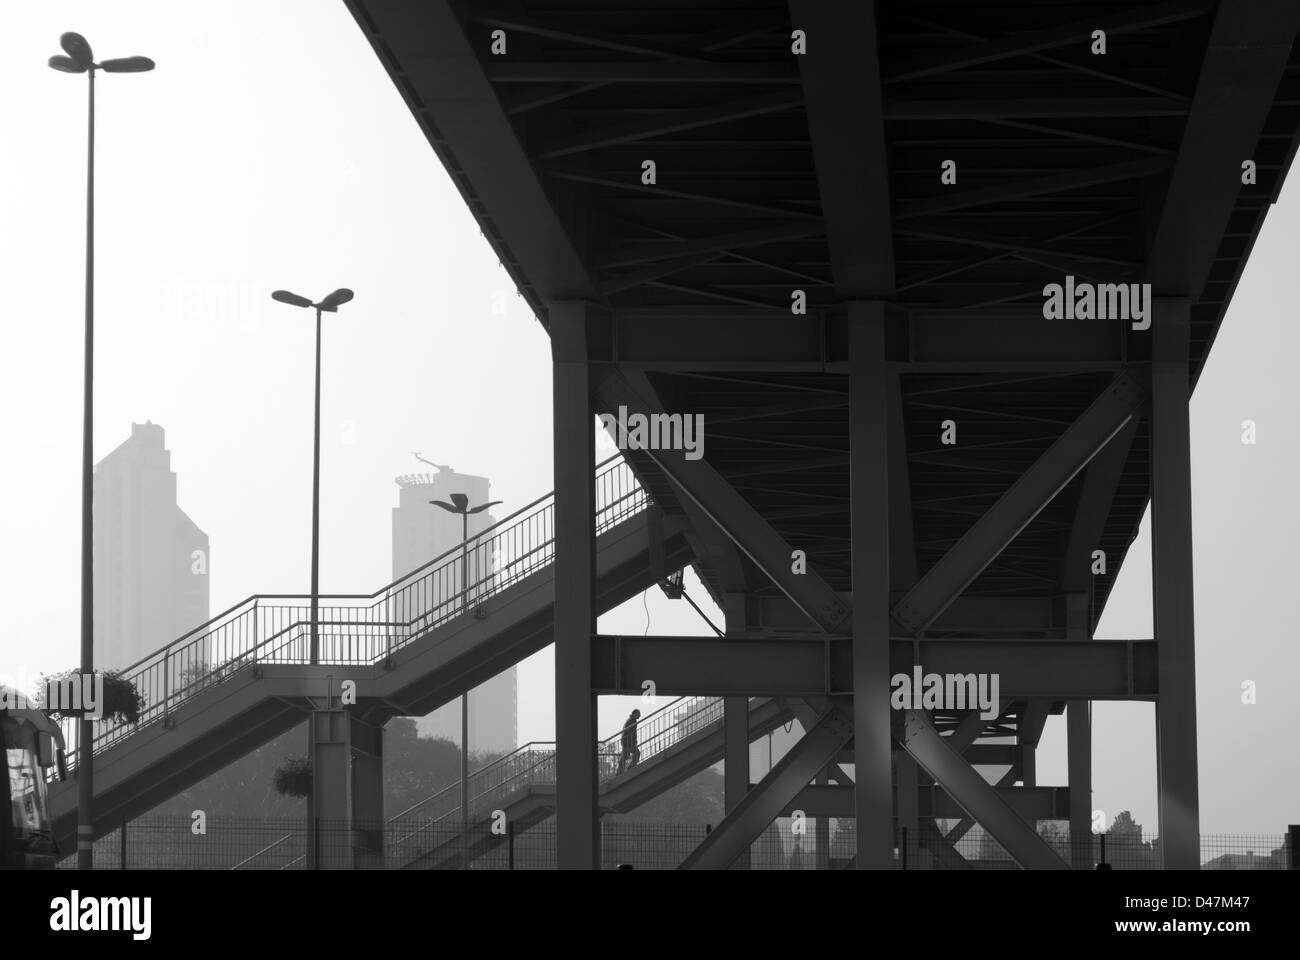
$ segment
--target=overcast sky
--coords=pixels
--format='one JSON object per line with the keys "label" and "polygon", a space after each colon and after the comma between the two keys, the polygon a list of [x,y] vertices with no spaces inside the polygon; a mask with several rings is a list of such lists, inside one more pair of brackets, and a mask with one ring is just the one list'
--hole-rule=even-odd
{"label": "overcast sky", "polygon": [[[0,225],[5,315],[0,394],[9,424],[0,489],[0,588],[3,592],[0,674],[28,675],[77,662],[85,129],[85,80],[46,68],[64,30],[83,32],[100,58],[147,54],[159,63],[152,74],[103,76],[97,84],[96,460],[128,437],[132,421],[164,425],[182,507],[210,537],[213,613],[255,592],[306,592],[309,571],[312,389],[312,315],[269,300],[280,286],[316,298],[340,285],[354,288],[357,299],[326,319],[323,368],[322,592],[369,592],[390,580],[390,516],[397,474],[423,469],[411,452],[490,478],[500,517],[551,489],[550,358],[546,335],[521,300],[343,3],[320,0],[228,0],[218,5],[137,0],[0,5]],[[1299,292],[1300,188],[1291,186],[1269,216],[1192,405],[1201,799],[1204,832],[1279,834],[1300,816],[1292,678],[1300,676],[1292,546],[1300,537],[1291,497],[1298,469],[1295,382],[1288,366],[1300,347],[1294,310]],[[1153,711],[1149,704],[1097,704],[1094,709],[1094,809],[1131,811],[1148,830],[1156,829]],[[1098,633],[1112,637],[1151,636],[1149,543],[1144,534],[1133,550]],[[548,650],[521,666],[520,741],[554,736],[552,661]],[[708,633],[695,613],[652,590],[647,597],[650,633]],[[1039,756],[1039,783],[1065,784],[1064,722],[1050,720]],[[605,632],[645,632],[648,616],[639,598],[600,620]],[[631,705],[625,698],[603,699],[601,732],[613,733]],[[1241,444],[1241,421],[1258,423],[1258,444]],[[1245,680],[1257,683],[1257,704],[1240,702]],[[691,592],[720,623],[697,582]]]}

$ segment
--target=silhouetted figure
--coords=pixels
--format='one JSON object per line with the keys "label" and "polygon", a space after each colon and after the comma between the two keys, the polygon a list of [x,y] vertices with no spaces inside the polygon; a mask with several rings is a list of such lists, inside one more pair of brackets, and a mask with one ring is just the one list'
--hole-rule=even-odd
{"label": "silhouetted figure", "polygon": [[640,716],[640,710],[633,710],[624,725],[622,732],[621,751],[618,769],[618,775],[638,763],[640,754],[637,739],[637,722]]}

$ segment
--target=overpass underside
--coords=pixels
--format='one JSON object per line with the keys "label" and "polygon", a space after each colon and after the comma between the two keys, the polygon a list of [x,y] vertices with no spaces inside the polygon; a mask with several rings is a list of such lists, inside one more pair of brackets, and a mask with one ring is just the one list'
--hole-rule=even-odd
{"label": "overpass underside", "polygon": [[[1069,785],[1051,804],[1067,811],[1079,858],[1089,856],[1092,699],[1146,700],[1155,704],[1161,849],[1166,868],[1200,866],[1188,401],[1266,211],[1278,195],[1300,132],[1299,4],[1269,0],[1165,3],[905,2],[472,3],[347,0],[348,6],[518,287],[553,339],[555,468],[556,816],[560,866],[599,865],[596,695],[637,692],[651,679],[660,693],[728,697],[727,816],[685,864],[717,868],[742,863],[751,840],[802,797],[830,815],[856,818],[856,866],[892,869],[904,828],[943,862],[958,834],[937,829],[932,791],[986,829],[1026,868],[1068,865],[1034,831],[1035,749],[1048,715],[1066,714]],[[697,570],[726,615],[725,637],[619,638],[595,635],[592,416],[602,415],[641,482],[668,515],[687,522]],[[1147,504],[1152,504],[1154,637],[1099,641],[1093,633]],[[805,737],[751,790],[745,697],[788,697],[802,705]],[[925,673],[998,676],[1001,690],[990,710],[891,698],[891,677]],[[996,786],[971,766],[981,740],[1014,738],[1015,757]],[[637,441],[637,416],[662,429]]]}

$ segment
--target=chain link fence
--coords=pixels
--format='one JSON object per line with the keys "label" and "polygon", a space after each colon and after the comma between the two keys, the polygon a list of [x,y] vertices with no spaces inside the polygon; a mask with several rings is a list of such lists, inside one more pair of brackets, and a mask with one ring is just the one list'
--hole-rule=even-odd
{"label": "chain link fence", "polygon": [[[235,870],[371,869],[518,870],[555,869],[557,840],[554,817],[545,811],[511,824],[503,817],[462,830],[459,823],[399,819],[372,826],[320,821],[313,832],[304,818],[267,819],[144,817],[130,822],[95,841],[96,869]],[[854,864],[855,844],[853,821],[778,818],[751,844],[746,858],[749,869],[770,870],[850,869]],[[895,852],[896,868],[906,870],[1016,870],[1016,861],[986,832],[965,822],[932,821],[916,835],[907,835]],[[606,818],[601,824],[601,862],[604,869],[666,870],[675,868],[710,832],[710,826]],[[1073,869],[1159,870],[1162,856],[1158,836],[1107,836],[1093,835],[1080,842],[1071,842],[1067,823],[1040,821],[1039,834]],[[1201,865],[1205,870],[1285,870],[1291,866],[1286,836],[1206,834],[1201,839]],[[75,868],[76,856],[65,856],[58,867]]]}

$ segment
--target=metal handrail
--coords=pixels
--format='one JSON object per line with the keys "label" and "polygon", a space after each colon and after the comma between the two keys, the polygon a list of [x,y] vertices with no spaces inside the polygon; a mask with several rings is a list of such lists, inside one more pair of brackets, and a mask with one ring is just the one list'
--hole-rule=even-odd
{"label": "metal handrail", "polygon": [[[470,775],[470,819],[487,806],[484,800],[502,798],[535,785],[554,783],[554,741],[528,743]],[[638,722],[638,740],[642,762],[663,753],[697,733],[722,721],[723,700],[717,698],[683,697],[674,700]],[[436,811],[408,833],[392,842],[392,848],[398,848],[425,833],[431,828],[460,814],[460,785],[457,781],[388,820],[390,824],[403,819],[419,808],[439,799],[451,799],[449,809]],[[530,760],[523,768],[498,782],[483,787],[477,784],[494,772],[526,757]],[[620,745],[622,729],[597,744],[598,756],[613,756]],[[612,763],[598,769],[598,779],[602,784],[614,780],[618,775]]]}
{"label": "metal handrail", "polygon": [[[553,769],[550,776],[534,775],[553,767],[555,741],[531,741],[492,761],[470,775],[470,813],[483,808],[482,799],[493,795],[504,796],[537,784],[554,782]],[[662,753],[693,735],[722,720],[722,700],[718,698],[681,697],[671,701],[638,722],[638,734],[642,761]],[[450,799],[449,807],[426,818],[406,834],[385,844],[395,851],[460,812],[460,781],[455,781],[387,819],[390,827],[401,823],[417,811],[438,801]],[[597,743],[598,756],[611,756],[610,748],[620,746],[622,729]],[[297,836],[290,833],[233,867],[237,869]],[[512,766],[522,766],[520,770],[484,788],[480,782],[501,770]],[[615,779],[617,774],[603,767],[599,772],[602,784]]]}
{"label": "metal handrail", "polygon": [[[472,610],[488,598],[548,565],[553,555],[553,494],[547,494],[371,594],[321,595],[316,619],[321,663],[374,664],[433,629]],[[198,692],[235,675],[243,667],[263,662],[308,662],[311,621],[310,595],[256,595],[230,608],[122,671],[146,698],[137,724],[102,722],[93,742],[98,750],[163,717]],[[639,513],[650,501],[628,466],[617,454],[596,467],[597,516],[595,526],[598,535]],[[72,767],[81,760],[75,721],[64,720]]]}
{"label": "metal handrail", "polygon": [[268,845],[268,846],[244,859],[230,868],[232,870],[237,870],[256,859],[271,851],[282,844],[293,839],[297,834],[291,833]]}

